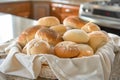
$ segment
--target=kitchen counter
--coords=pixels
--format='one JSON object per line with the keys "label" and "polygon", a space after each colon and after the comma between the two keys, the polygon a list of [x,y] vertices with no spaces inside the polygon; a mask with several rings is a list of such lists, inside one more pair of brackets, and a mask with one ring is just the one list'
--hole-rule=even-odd
{"label": "kitchen counter", "polygon": [[[91,1],[96,1],[96,0],[0,0],[0,3],[15,2],[28,1],[33,1],[31,2],[35,1],[39,1],[40,3],[40,1],[53,2],[66,4],[79,5],[82,3],[88,2]],[[101,1],[102,0],[98,0],[97,1]]]}
{"label": "kitchen counter", "polygon": [[[8,41],[8,40],[16,38],[24,29],[31,26],[36,24],[36,21],[34,20],[21,17],[16,16],[9,14],[0,13],[0,25],[2,25],[0,28],[0,42]],[[120,75],[119,77],[120,73],[120,64],[119,66],[120,62],[120,50],[118,53],[117,51],[114,62],[112,69],[111,76],[110,75],[110,80],[120,80]],[[30,80],[32,79],[20,78],[22,77],[11,76],[5,75],[2,73],[0,73],[0,80]],[[49,79],[42,78],[39,77],[39,78],[35,80],[51,80]]]}
{"label": "kitchen counter", "polygon": [[36,24],[36,21],[34,20],[21,17],[16,16],[9,14],[0,13],[0,26],[1,24],[0,31],[0,43],[10,40],[17,37],[24,29],[31,26]]}
{"label": "kitchen counter", "polygon": [[2,0],[4,1],[0,1],[0,3],[4,3],[17,2],[29,1],[32,2],[36,1],[41,2],[39,1],[50,2],[61,3],[66,4],[79,5],[81,5],[79,4],[87,1],[81,0],[75,0],[77,1],[71,0],[4,0],[6,1]]}

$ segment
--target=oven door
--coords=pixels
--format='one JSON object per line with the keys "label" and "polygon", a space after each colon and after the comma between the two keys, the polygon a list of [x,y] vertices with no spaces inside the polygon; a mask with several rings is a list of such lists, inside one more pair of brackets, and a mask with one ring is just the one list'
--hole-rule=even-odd
{"label": "oven door", "polygon": [[104,9],[102,10],[101,11],[102,8],[101,6],[101,9],[99,9],[100,7],[96,5],[91,5],[87,3],[86,4],[82,4],[80,5],[79,16],[80,18],[86,21],[90,21],[95,23],[99,25],[101,28],[102,29],[108,32],[113,33],[120,35],[120,12],[115,12],[114,10],[114,14],[112,11],[108,11]]}

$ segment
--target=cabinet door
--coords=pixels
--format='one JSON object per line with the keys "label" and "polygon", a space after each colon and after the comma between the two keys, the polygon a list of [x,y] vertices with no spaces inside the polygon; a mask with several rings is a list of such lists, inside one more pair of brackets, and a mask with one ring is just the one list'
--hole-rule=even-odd
{"label": "cabinet door", "polygon": [[17,16],[25,17],[26,18],[30,18],[30,12],[26,12],[28,11],[24,12],[17,13]]}
{"label": "cabinet door", "polygon": [[51,14],[49,15],[57,17],[60,21],[61,19],[61,10],[62,4],[52,3],[51,2],[51,7],[50,12]]}
{"label": "cabinet door", "polygon": [[[0,3],[0,12],[3,12],[13,14],[19,16],[25,17],[29,17],[30,15],[30,5],[31,7],[30,2],[12,2],[10,3]],[[26,15],[26,13],[27,13],[27,14]],[[21,14],[22,14],[22,15],[21,16]]]}
{"label": "cabinet door", "polygon": [[78,16],[79,12],[79,6],[75,5],[66,4],[56,3],[51,3],[51,15],[53,16],[57,16],[55,17],[59,18],[60,22],[62,23],[65,18],[69,16]]}
{"label": "cabinet door", "polygon": [[50,8],[49,3],[45,2],[47,3],[43,2],[33,2],[33,12],[32,10],[33,14],[33,19],[36,19],[37,20],[42,17],[49,16],[50,12]]}
{"label": "cabinet door", "polygon": [[61,14],[62,12],[61,17],[62,22],[66,17],[71,16],[78,16],[79,14],[79,6],[73,5],[63,5],[62,9],[61,10]]}

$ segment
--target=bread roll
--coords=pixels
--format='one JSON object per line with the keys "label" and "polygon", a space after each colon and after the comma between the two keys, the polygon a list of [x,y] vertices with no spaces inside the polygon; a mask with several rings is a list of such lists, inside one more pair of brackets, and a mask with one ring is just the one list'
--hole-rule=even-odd
{"label": "bread roll", "polygon": [[52,26],[49,28],[57,32],[61,35],[62,35],[67,31],[67,27],[62,24],[57,25],[53,26]]}
{"label": "bread roll", "polygon": [[90,56],[94,55],[94,51],[93,50],[89,45],[85,44],[78,44],[74,42],[70,41],[63,41],[59,43],[54,47],[54,51],[55,55],[61,58],[73,58],[77,57]]}
{"label": "bread roll", "polygon": [[48,27],[60,24],[60,22],[58,18],[53,16],[46,16],[48,17],[43,17],[38,19],[37,24],[39,25],[43,25]]}
{"label": "bread roll", "polygon": [[101,30],[99,26],[91,22],[88,22],[88,23],[84,25],[81,29],[82,30],[86,31],[88,33],[95,31],[100,31]]}
{"label": "bread roll", "polygon": [[77,16],[70,16],[66,18],[63,20],[63,23],[64,25],[72,28],[81,29],[81,27],[85,25],[87,23],[81,19]]}
{"label": "bread roll", "polygon": [[45,41],[38,39],[33,39],[27,43],[23,49],[23,52],[31,55],[32,54],[47,54],[45,53],[49,54],[50,52],[50,45]]}
{"label": "bread roll", "polygon": [[60,34],[51,29],[47,28],[42,28],[38,30],[35,35],[35,38],[37,38],[47,41],[50,45],[54,46],[55,45],[59,42],[63,41],[62,37],[59,35]]}
{"label": "bread roll", "polygon": [[71,58],[75,57],[79,55],[79,48],[78,50],[77,46],[74,45],[78,43],[76,43],[71,41],[63,41],[59,43],[54,47],[54,51],[55,55],[61,58]]}
{"label": "bread roll", "polygon": [[94,55],[94,51],[93,50],[89,45],[85,44],[79,44],[75,45],[78,47],[80,53],[79,53],[78,57],[89,56],[90,56]]}
{"label": "bread roll", "polygon": [[84,31],[79,29],[72,29],[67,31],[66,31],[63,36],[63,39],[66,41],[72,41],[78,43],[87,43],[89,39],[89,38],[88,34]]}
{"label": "bread roll", "polygon": [[42,27],[43,27],[45,26],[35,25],[30,27],[29,27],[24,30],[18,37],[17,43],[18,42],[21,46],[22,48],[31,40],[33,39],[36,32],[38,30]]}
{"label": "bread roll", "polygon": [[101,31],[95,31],[93,32],[92,32],[88,34],[90,38],[88,42],[89,45],[93,48],[94,52],[99,48],[108,42],[109,38],[108,35],[105,35],[107,34]]}

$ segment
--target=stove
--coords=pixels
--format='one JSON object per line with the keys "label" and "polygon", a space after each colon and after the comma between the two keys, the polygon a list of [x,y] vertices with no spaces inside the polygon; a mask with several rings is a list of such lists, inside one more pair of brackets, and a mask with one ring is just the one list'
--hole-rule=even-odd
{"label": "stove", "polygon": [[80,4],[79,15],[80,18],[86,20],[86,21],[90,21],[95,23],[99,25],[101,28],[102,29],[108,32],[113,33],[120,35],[120,0],[112,0],[110,1],[97,1],[91,2]]}

